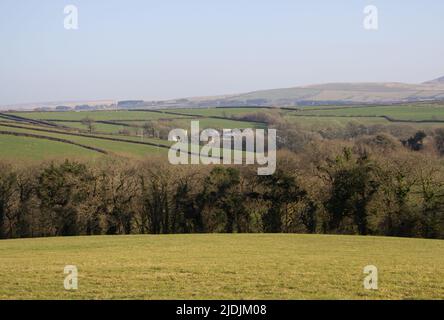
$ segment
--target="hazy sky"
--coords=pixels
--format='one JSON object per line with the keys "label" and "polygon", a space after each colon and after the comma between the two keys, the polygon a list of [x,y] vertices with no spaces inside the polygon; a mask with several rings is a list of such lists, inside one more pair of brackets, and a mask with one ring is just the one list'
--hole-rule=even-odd
{"label": "hazy sky", "polygon": [[[120,0],[0,0],[0,105],[31,102],[94,99],[154,99],[223,94],[327,82],[379,81],[421,82],[444,75],[444,0],[438,0],[220,0]],[[379,10],[379,31],[368,31],[363,28],[364,8],[368,5],[376,5]],[[76,5],[79,11],[79,30],[64,30],[64,8],[69,4]]]}

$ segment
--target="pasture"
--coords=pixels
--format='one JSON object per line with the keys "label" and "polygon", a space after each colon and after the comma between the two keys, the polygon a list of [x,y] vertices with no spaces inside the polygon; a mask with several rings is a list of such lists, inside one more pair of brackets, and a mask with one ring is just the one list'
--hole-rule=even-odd
{"label": "pasture", "polygon": [[352,107],[334,108],[333,107],[327,108],[319,108],[303,109],[298,113],[302,115],[309,115],[341,117],[388,117],[395,120],[429,121],[444,121],[444,106],[440,104],[426,104],[414,105],[384,106]]}
{"label": "pasture", "polygon": [[[0,299],[331,299],[443,299],[444,293],[444,242],[437,240],[348,236],[265,234],[250,235],[232,234],[214,234],[210,235],[110,236],[51,238],[8,240],[0,241]],[[376,265],[379,273],[379,289],[374,291],[365,290],[363,286],[363,268],[368,265]],[[79,269],[78,291],[66,291],[63,286],[65,265],[74,265]]]}
{"label": "pasture", "polygon": [[[1,114],[0,130],[43,135],[47,137],[64,139],[87,146],[102,149],[108,154],[129,157],[143,158],[153,155],[166,155],[170,143],[165,136],[171,128],[189,129],[191,120],[199,120],[201,129],[211,128],[220,129],[266,128],[268,124],[249,121],[240,118],[245,116],[260,113],[279,114],[285,120],[307,130],[321,130],[327,128],[342,128],[351,122],[364,125],[389,125],[408,126],[417,130],[433,129],[444,126],[444,103],[420,103],[416,104],[381,106],[313,106],[272,110],[270,108],[246,107],[149,110],[143,111],[137,110],[133,111],[127,110],[47,112],[14,112]],[[63,158],[75,156],[89,158],[95,152],[70,145],[65,146],[63,142],[45,141],[30,137],[13,137],[2,134],[0,138],[2,149],[2,159],[39,160],[57,157]],[[163,138],[147,136],[145,129],[154,125],[163,130]],[[93,130],[84,122],[85,118],[92,119]],[[11,125],[21,127],[12,129]],[[72,135],[73,133],[87,136]]]}

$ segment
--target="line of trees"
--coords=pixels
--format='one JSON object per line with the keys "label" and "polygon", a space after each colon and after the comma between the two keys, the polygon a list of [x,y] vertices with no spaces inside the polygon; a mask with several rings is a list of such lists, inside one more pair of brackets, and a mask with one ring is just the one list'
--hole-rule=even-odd
{"label": "line of trees", "polygon": [[0,163],[0,238],[115,234],[236,233],[268,232],[273,233],[324,233],[444,238],[444,169],[441,158],[431,154],[412,151],[407,148],[395,149],[387,148],[384,137],[374,137],[366,140],[318,143],[304,145],[304,152],[279,151],[277,172],[271,176],[257,176],[255,167],[249,166],[173,166],[165,164],[165,158],[142,161],[112,158],[91,162],[66,161],[24,166]]}

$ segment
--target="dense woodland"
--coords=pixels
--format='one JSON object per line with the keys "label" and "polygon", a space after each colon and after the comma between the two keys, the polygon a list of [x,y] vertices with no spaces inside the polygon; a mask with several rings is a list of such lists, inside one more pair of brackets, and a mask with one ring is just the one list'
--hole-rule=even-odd
{"label": "dense woodland", "polygon": [[302,129],[270,115],[255,114],[248,116],[278,129],[278,161],[276,174],[269,176],[258,176],[255,166],[171,166],[165,158],[150,158],[144,161],[134,159],[106,157],[92,161],[65,160],[30,164],[0,163],[0,238],[116,234],[227,233],[323,233],[398,236],[407,237],[444,238],[444,129],[421,131],[409,126],[365,126],[351,123],[344,128],[317,130]]}

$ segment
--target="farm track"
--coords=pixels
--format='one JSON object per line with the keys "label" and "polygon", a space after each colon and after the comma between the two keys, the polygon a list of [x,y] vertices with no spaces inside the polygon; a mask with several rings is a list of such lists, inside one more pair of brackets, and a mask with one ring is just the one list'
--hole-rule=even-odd
{"label": "farm track", "polygon": [[65,139],[52,137],[48,136],[38,135],[29,133],[25,133],[9,131],[0,130],[0,135],[10,135],[22,137],[28,137],[47,140],[70,144],[90,150],[104,154],[108,154],[108,152],[102,149],[85,145],[77,143],[73,141]]}

